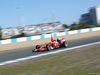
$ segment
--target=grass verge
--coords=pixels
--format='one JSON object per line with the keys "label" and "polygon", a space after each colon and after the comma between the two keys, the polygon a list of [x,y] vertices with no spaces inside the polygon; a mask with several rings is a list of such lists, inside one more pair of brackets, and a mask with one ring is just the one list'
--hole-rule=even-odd
{"label": "grass verge", "polygon": [[24,61],[17,63],[9,64],[11,65],[0,66],[0,75],[100,75],[100,47],[93,47],[95,48],[77,49],[69,51],[63,52],[56,54],[46,56],[37,58]]}

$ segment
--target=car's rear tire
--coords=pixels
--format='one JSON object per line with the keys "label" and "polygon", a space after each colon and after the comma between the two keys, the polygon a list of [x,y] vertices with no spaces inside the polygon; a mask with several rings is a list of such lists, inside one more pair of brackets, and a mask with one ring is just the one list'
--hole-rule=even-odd
{"label": "car's rear tire", "polygon": [[63,44],[62,40],[57,39],[57,41],[60,45]]}
{"label": "car's rear tire", "polygon": [[63,42],[62,46],[64,47],[68,47],[68,43],[66,42],[67,41]]}
{"label": "car's rear tire", "polygon": [[49,52],[51,49],[49,44],[47,44],[46,47]]}

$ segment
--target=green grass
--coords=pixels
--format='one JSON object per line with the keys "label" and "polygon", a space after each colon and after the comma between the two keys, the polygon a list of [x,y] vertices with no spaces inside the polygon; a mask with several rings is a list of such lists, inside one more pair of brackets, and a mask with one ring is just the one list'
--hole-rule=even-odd
{"label": "green grass", "polygon": [[85,49],[79,50],[79,49],[63,52],[56,54],[46,56],[33,59],[25,61],[19,63],[9,64],[11,65],[0,66],[0,75],[100,75],[100,47],[96,47],[94,48],[89,49]]}

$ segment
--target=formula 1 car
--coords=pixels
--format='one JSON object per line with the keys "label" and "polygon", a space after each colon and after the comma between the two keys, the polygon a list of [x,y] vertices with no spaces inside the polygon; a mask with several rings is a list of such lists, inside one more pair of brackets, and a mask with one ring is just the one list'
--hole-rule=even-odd
{"label": "formula 1 car", "polygon": [[48,51],[59,48],[63,47],[67,47],[68,45],[66,40],[65,39],[65,38],[52,39],[54,38],[51,36],[51,42],[40,45],[36,45],[35,47],[36,48],[31,51],[33,52],[37,52],[44,51]]}

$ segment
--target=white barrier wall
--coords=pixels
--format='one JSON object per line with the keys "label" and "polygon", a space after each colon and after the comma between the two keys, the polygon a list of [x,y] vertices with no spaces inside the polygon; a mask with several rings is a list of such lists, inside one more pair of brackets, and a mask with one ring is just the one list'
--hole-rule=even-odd
{"label": "white barrier wall", "polygon": [[[0,41],[0,45],[5,44],[15,43],[20,42],[28,41],[41,39],[48,38],[52,37],[51,36],[51,34],[41,34],[43,35],[32,36],[26,37],[16,38],[12,39],[2,40]],[[66,35],[66,36],[75,34],[79,34],[89,32],[99,31],[100,29],[100,27],[94,27],[96,28],[91,28],[78,30],[69,31],[63,32],[58,32],[52,33],[52,35],[53,37]]]}

